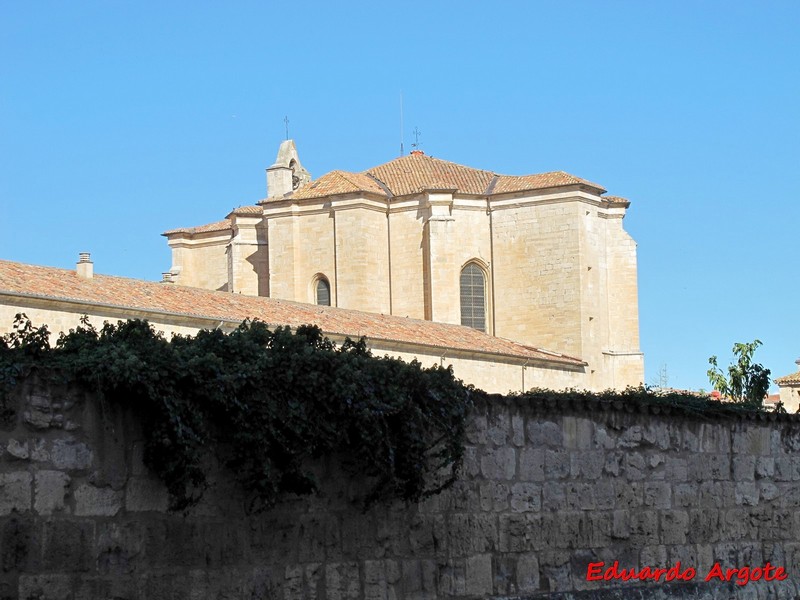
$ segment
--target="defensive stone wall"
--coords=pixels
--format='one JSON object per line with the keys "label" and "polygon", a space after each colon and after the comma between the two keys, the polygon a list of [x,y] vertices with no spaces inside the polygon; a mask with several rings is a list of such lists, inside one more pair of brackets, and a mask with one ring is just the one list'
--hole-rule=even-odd
{"label": "defensive stone wall", "polygon": [[[246,514],[247,499],[221,468],[202,503],[186,514],[167,513],[167,491],[142,465],[142,433],[132,406],[126,412],[76,390],[56,389],[31,378],[20,385],[11,400],[18,413],[0,432],[0,599],[100,600],[278,599],[361,600],[501,598],[796,598],[800,587],[800,422],[793,417],[751,419],[693,416],[623,402],[534,405],[522,398],[492,398],[478,405],[472,418],[463,476],[454,488],[419,505],[381,505],[364,512],[352,501],[364,488],[363,483],[344,474],[336,457],[314,467],[324,480],[322,496],[288,499],[273,510],[256,516]],[[647,568],[679,570],[687,580],[623,581],[614,574]],[[736,569],[731,581],[705,580],[717,562],[721,570]]]}

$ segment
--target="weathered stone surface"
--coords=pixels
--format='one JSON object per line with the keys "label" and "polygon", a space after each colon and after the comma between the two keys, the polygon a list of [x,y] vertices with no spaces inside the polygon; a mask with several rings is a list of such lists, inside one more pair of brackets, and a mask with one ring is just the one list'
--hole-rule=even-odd
{"label": "weathered stone surface", "polygon": [[77,516],[113,516],[118,513],[122,505],[122,493],[108,488],[98,488],[90,484],[82,484],[74,492],[75,507],[74,514]]}
{"label": "weathered stone surface", "polygon": [[21,512],[31,510],[31,473],[23,471],[17,471],[9,473],[0,473],[0,515],[6,515],[15,510]]}
{"label": "weathered stone surface", "polygon": [[50,515],[55,511],[59,511],[65,509],[65,499],[67,495],[67,487],[70,482],[70,477],[65,472],[50,470],[52,471],[37,471],[35,475],[35,485],[34,510],[41,515]]}
{"label": "weathered stone surface", "polygon": [[69,439],[58,439],[53,444],[51,454],[51,461],[56,468],[67,470],[84,470],[91,467],[93,460],[93,452],[85,443]]}
{"label": "weathered stone surface", "polygon": [[472,595],[484,595],[493,592],[492,563],[492,556],[487,554],[468,557],[466,560],[466,593]]}
{"label": "weathered stone surface", "polygon": [[6,447],[6,451],[9,456],[15,459],[22,460],[26,460],[30,458],[30,454],[27,440],[21,442],[16,439],[10,439]]}
{"label": "weathered stone surface", "polygon": [[516,453],[513,448],[505,447],[490,449],[486,450],[484,455],[481,459],[481,474],[488,479],[509,480],[513,478],[516,472]]}
{"label": "weathered stone surface", "polygon": [[[800,563],[800,465],[792,423],[718,425],[680,417],[618,412],[553,414],[520,404],[510,408],[495,406],[473,425],[461,479],[449,490],[418,505],[379,504],[364,512],[350,504],[355,489],[338,468],[312,466],[323,491],[315,498],[291,498],[264,514],[247,515],[243,494],[231,476],[211,473],[217,487],[208,494],[216,510],[199,507],[182,514],[168,514],[166,488],[141,466],[141,452],[127,444],[105,457],[108,444],[125,443],[124,429],[115,426],[98,450],[92,424],[72,434],[56,429],[33,437],[20,426],[0,439],[0,597],[23,598],[20,593],[44,594],[44,584],[70,600],[247,598],[376,600],[513,597],[568,592],[580,600],[588,593],[612,593],[615,588],[586,581],[587,562],[619,560],[621,568],[680,563],[707,571],[716,559],[731,567],[771,562],[796,571]],[[727,588],[721,584],[709,587],[707,598],[781,598],[776,587]],[[672,598],[663,586],[647,586],[648,598]],[[617,588],[633,594],[631,582],[618,582]]]}

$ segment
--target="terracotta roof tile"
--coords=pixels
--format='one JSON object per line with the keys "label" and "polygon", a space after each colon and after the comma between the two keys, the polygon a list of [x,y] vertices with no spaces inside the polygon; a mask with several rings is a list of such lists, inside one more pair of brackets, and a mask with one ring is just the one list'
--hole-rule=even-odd
{"label": "terracotta roof tile", "polygon": [[301,199],[322,197],[330,195],[360,192],[366,192],[386,196],[386,192],[373,178],[361,173],[352,173],[338,170],[327,173],[318,179],[305,184],[288,196],[294,199]]}
{"label": "terracotta roof tile", "polygon": [[494,337],[467,327],[273,299],[205,290],[166,283],[157,283],[119,277],[96,275],[91,279],[80,278],[75,271],[0,261],[0,293],[9,292],[34,296],[99,304],[132,310],[155,311],[238,322],[248,318],[261,320],[272,325],[288,325],[294,327],[305,324],[316,324],[328,335],[365,336],[370,339],[477,352],[577,366],[586,365],[580,359],[525,346],[502,338]]}
{"label": "terracotta roof tile", "polygon": [[212,223],[195,227],[171,229],[161,234],[165,236],[177,233],[186,233],[192,235],[200,233],[223,231],[231,229],[231,222],[229,218]]}
{"label": "terracotta roof tile", "polygon": [[455,189],[463,193],[480,195],[485,193],[494,175],[490,172],[472,168],[428,156],[421,153],[413,153],[364,171],[386,185],[393,195],[398,196],[417,193],[425,189]]}
{"label": "terracotta roof tile", "polygon": [[237,215],[263,215],[263,209],[261,206],[253,205],[244,205],[246,206],[241,206],[233,210],[230,214]]}
{"label": "terracotta roof tile", "polygon": [[794,384],[800,384],[800,370],[798,372],[788,375],[774,379],[774,382],[779,385]]}
{"label": "terracotta roof tile", "polygon": [[574,176],[562,171],[558,171],[539,174],[519,176],[499,175],[493,190],[493,194],[497,194],[565,186],[568,185],[585,185],[600,190],[605,191],[601,186],[584,179]]}
{"label": "terracotta roof tile", "polygon": [[618,204],[625,204],[629,205],[630,201],[625,198],[617,196],[602,196],[601,199],[607,202]]}

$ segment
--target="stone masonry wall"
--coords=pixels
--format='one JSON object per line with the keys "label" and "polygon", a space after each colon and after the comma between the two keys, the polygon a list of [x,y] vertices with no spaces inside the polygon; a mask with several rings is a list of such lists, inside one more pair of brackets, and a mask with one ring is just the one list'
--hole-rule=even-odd
{"label": "stone masonry wall", "polygon": [[[794,416],[773,420],[709,420],[644,409],[621,401],[611,404],[533,405],[521,398],[495,398],[475,408],[463,477],[452,490],[417,505],[378,506],[365,513],[352,503],[364,484],[343,475],[334,458],[315,466],[325,481],[322,496],[289,499],[267,514],[247,516],[246,499],[224,471],[218,470],[205,500],[188,514],[168,514],[166,490],[142,465],[141,432],[132,408],[126,412],[76,390],[57,390],[30,378],[15,392],[16,419],[0,431],[0,599],[106,600],[273,599],[366,600],[500,598],[796,598],[800,585],[800,423]],[[587,565],[600,561],[626,568],[692,566],[698,574],[690,583],[587,582]],[[789,573],[785,581],[748,583],[702,581],[716,560],[724,567],[757,567],[768,561]]]}

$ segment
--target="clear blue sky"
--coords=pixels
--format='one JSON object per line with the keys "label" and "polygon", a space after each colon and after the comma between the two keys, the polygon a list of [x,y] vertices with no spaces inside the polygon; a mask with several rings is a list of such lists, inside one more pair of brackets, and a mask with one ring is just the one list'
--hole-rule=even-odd
{"label": "clear blue sky", "polygon": [[778,376],[793,372],[800,352],[798,259],[800,140],[800,2],[453,2],[18,2],[0,1],[0,258],[72,269],[79,251],[91,250],[97,272],[155,280],[171,265],[163,230],[221,220],[232,207],[255,202],[265,194],[265,172],[284,136],[285,114],[305,165],[315,177],[333,169],[364,170],[399,154],[399,93],[404,96],[406,149],[417,126],[424,151],[440,158],[511,175],[563,170],[599,183],[633,202],[624,225],[639,243],[640,323],[649,383],[666,364],[670,386],[707,388],[707,358],[714,353],[727,365],[732,343],[760,338],[764,344],[755,357]]}

